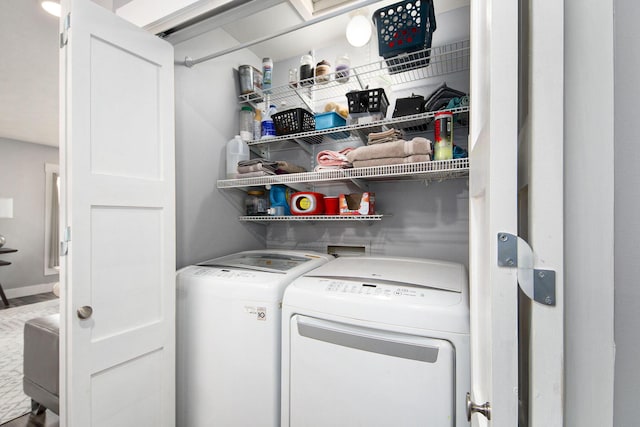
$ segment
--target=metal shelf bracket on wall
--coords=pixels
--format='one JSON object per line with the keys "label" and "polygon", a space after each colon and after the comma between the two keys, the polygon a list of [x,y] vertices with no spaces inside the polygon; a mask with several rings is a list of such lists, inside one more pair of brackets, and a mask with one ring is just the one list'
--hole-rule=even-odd
{"label": "metal shelf bracket on wall", "polygon": [[517,267],[517,272],[518,284],[524,293],[532,300],[544,305],[552,306],[556,306],[556,297],[555,270],[534,269],[534,255],[533,251],[526,241],[517,236],[503,232],[497,234],[498,265],[502,267]]}
{"label": "metal shelf bracket on wall", "polygon": [[299,147],[303,149],[308,155],[313,155],[313,148],[307,143],[303,140],[298,138],[292,138],[293,141],[297,143]]}
{"label": "metal shelf bracket on wall", "polygon": [[369,191],[369,187],[368,183],[361,179],[356,178],[352,178],[349,180],[361,190],[366,192]]}

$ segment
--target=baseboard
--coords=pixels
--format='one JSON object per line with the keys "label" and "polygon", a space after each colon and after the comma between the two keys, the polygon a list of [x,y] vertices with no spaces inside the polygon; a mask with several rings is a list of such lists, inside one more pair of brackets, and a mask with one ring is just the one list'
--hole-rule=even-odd
{"label": "baseboard", "polygon": [[53,283],[48,283],[8,289],[4,289],[5,294],[8,299],[17,298],[49,292],[52,292],[55,282],[51,282]]}

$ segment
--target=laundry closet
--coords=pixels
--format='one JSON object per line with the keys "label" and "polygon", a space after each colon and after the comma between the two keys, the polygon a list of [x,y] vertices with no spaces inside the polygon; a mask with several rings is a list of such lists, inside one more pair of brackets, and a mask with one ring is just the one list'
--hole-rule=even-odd
{"label": "laundry closet", "polygon": [[[89,388],[103,395],[116,391],[119,379],[140,374],[139,381],[150,385],[126,391],[135,395],[155,390],[154,398],[167,403],[176,397],[170,373],[174,364],[171,321],[176,309],[171,279],[174,258],[178,268],[239,251],[257,249],[301,250],[360,255],[426,258],[463,264],[470,273],[472,322],[472,387],[469,407],[481,417],[485,400],[492,399],[499,425],[507,425],[517,414],[517,397],[510,392],[517,386],[517,325],[506,320],[516,318],[516,307],[503,303],[516,297],[516,273],[495,261],[496,244],[516,237],[518,45],[517,8],[505,1],[494,0],[493,9],[483,2],[435,1],[436,26],[428,53],[419,60],[393,64],[380,57],[375,26],[371,40],[363,47],[353,48],[336,28],[346,27],[351,9],[312,26],[270,37],[285,27],[269,31],[266,23],[283,21],[296,11],[288,1],[242,2],[205,19],[197,18],[163,32],[147,58],[135,49],[147,42],[118,17],[108,17],[83,5],[61,24],[63,37],[69,40],[62,65],[70,92],[63,104],[68,130],[63,130],[62,166],[67,169],[67,203],[63,210],[71,245],[65,273],[70,291],[63,303],[68,313],[62,323],[68,337],[83,337],[65,345],[67,355],[100,354],[100,361],[74,362],[87,375],[69,379],[68,391],[77,402],[85,398],[76,390]],[[345,126],[248,140],[252,158],[286,162],[304,168],[306,172],[245,178],[227,178],[226,143],[239,133],[242,106],[266,110],[265,100],[280,112],[299,107],[322,114],[329,102],[348,105],[348,91],[366,92],[380,87],[388,98],[388,109],[380,115],[350,114]],[[436,110],[392,116],[398,100],[418,95],[426,100],[446,84],[470,101],[453,106],[452,133],[457,155],[454,159],[315,172],[318,152],[366,146],[368,134],[391,128],[405,131],[405,140],[420,136],[433,141]],[[281,184],[296,192],[316,192],[328,196],[375,193],[375,211],[362,215],[248,215],[244,206],[249,190],[269,191]],[[241,95],[239,67],[249,65],[259,69],[265,57],[273,59],[272,90]],[[290,71],[300,67],[301,56],[311,54],[315,65],[325,59],[331,66],[329,82],[291,87]],[[76,324],[75,307],[91,300],[98,325],[102,308],[120,307],[106,316],[116,322],[95,333]],[[131,301],[114,299],[109,264],[94,257],[103,254],[120,273],[131,273],[145,285],[134,291],[117,284],[115,290],[132,296]],[[345,53],[350,59],[349,81],[337,81],[334,62]],[[110,344],[128,347],[138,356],[102,353]],[[74,407],[69,397],[69,419],[86,420],[94,416]],[[366,15],[395,1],[380,1],[364,7]],[[150,299],[144,311],[131,314],[136,300]],[[126,162],[117,163],[112,150],[129,153]],[[83,137],[91,141],[89,150],[78,143]],[[119,90],[109,91],[107,83],[121,83]],[[140,126],[147,125],[153,130],[149,139]],[[474,340],[486,344],[474,354]],[[238,49],[242,42],[266,38]],[[490,292],[501,284],[510,291]],[[87,288],[80,283],[83,277],[93,283]],[[126,97],[128,102],[118,106],[117,97]],[[171,407],[161,417],[173,418]],[[130,95],[140,89],[150,95]],[[146,281],[151,271],[158,281]],[[142,253],[140,264],[130,260]],[[129,36],[133,47],[124,47]],[[500,374],[490,366],[502,366]]]}
{"label": "laundry closet", "polygon": [[[176,136],[178,201],[178,267],[234,251],[258,247],[327,251],[327,247],[354,247],[370,255],[416,256],[453,261],[468,265],[468,158],[419,169],[415,173],[407,166],[391,172],[386,168],[370,171],[362,178],[326,180],[325,174],[317,173],[301,179],[280,176],[263,178],[264,183],[291,182],[296,191],[314,191],[331,197],[341,194],[375,192],[375,215],[362,220],[355,216],[305,219],[299,216],[284,218],[245,218],[243,203],[250,180],[225,180],[225,145],[239,130],[239,111],[243,105],[252,105],[264,110],[261,96],[240,96],[236,72],[244,63],[261,69],[262,57],[272,57],[269,46],[291,55],[274,58],[272,93],[269,100],[280,112],[300,106],[320,114],[329,101],[347,106],[346,92],[384,87],[389,103],[385,116],[391,118],[397,99],[420,94],[426,99],[443,84],[467,94],[469,89],[469,9],[466,5],[437,14],[437,29],[433,34],[431,62],[427,67],[408,66],[414,70],[390,75],[384,60],[378,53],[376,36],[362,48],[351,47],[341,32],[324,46],[314,44],[312,35],[305,49],[292,52],[282,46],[301,46],[296,32],[241,50],[189,67],[176,65]],[[283,136],[249,143],[254,152],[270,160],[283,160],[313,172],[318,151],[365,146],[367,133],[380,130],[380,124],[360,125],[354,123],[331,134],[306,132],[304,138]],[[351,77],[345,84],[336,81],[299,88],[288,88],[289,69],[299,68],[300,57],[313,50],[316,64],[324,58],[333,64],[336,58],[346,53],[351,61]],[[174,44],[176,61],[204,56],[237,44],[222,28]],[[433,140],[433,117],[435,112],[403,121],[396,119],[385,126],[401,129],[425,128],[421,131],[408,133],[406,139],[419,135]],[[259,25],[260,20],[276,18],[289,4],[282,4],[262,13],[225,25],[235,31]],[[468,136],[468,107],[457,114],[453,132],[456,144],[466,149]],[[322,32],[323,22],[311,29],[313,35]],[[345,29],[349,16],[341,18]],[[179,32],[166,39],[181,38]],[[366,8],[373,11],[381,5]],[[311,106],[303,104],[303,96]]]}

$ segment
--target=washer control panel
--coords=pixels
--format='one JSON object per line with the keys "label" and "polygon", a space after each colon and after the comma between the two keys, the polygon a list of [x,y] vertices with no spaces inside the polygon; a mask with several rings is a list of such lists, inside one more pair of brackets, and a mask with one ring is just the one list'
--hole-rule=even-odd
{"label": "washer control panel", "polygon": [[195,269],[192,274],[195,276],[208,276],[215,277],[232,279],[243,278],[253,278],[257,276],[255,272],[248,270],[229,269],[223,268],[201,267]]}

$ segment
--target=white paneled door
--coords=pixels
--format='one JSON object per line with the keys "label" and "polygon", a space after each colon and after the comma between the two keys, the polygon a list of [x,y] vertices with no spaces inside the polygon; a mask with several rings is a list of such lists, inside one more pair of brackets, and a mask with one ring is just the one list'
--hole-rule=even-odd
{"label": "white paneled door", "polygon": [[471,2],[471,110],[469,143],[470,151],[470,293],[471,325],[472,388],[470,398],[478,407],[486,403],[490,406],[490,418],[479,413],[472,414],[472,426],[514,427],[518,425],[518,318],[517,313],[518,291],[516,268],[498,267],[498,235],[502,232],[517,236],[518,84],[518,2],[511,0],[479,0]]}
{"label": "white paneled door", "polygon": [[64,0],[61,27],[61,113],[62,234],[67,241],[67,252],[62,262],[61,383],[61,426],[78,427],[171,426],[175,419],[175,231],[173,49],[171,45],[119,18],[88,0]]}

